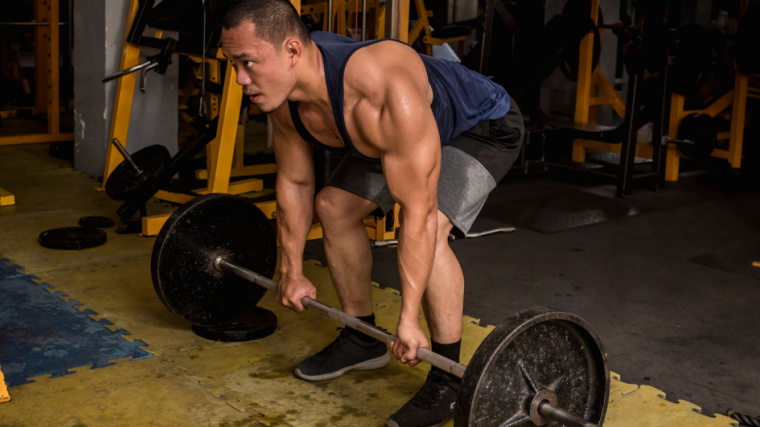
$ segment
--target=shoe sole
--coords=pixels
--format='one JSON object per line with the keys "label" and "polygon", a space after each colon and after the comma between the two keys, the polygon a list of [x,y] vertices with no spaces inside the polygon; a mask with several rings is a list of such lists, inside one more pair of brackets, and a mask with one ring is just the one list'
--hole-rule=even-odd
{"label": "shoe sole", "polygon": [[368,360],[354,365],[351,365],[334,372],[318,375],[306,375],[297,368],[295,369],[294,374],[299,378],[310,381],[317,381],[333,379],[338,377],[352,370],[371,370],[380,369],[388,365],[391,359],[390,354],[386,352],[384,355],[377,358]]}

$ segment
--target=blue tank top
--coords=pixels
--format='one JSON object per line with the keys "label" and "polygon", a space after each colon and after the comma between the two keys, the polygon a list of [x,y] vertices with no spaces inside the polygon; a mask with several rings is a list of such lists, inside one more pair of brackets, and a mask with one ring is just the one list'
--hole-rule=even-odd
{"label": "blue tank top", "polygon": [[[438,127],[441,144],[445,145],[456,136],[482,122],[503,117],[510,109],[510,98],[502,87],[478,73],[452,61],[420,55],[426,68],[429,82],[433,91],[433,100],[431,107]],[[343,110],[343,75],[345,67],[350,57],[356,50],[383,40],[373,40],[362,42],[356,42],[350,38],[332,33],[318,31],[311,33],[311,37],[320,50],[323,58],[327,87],[337,128],[346,147],[346,150],[328,146],[320,142],[310,134],[301,120],[297,110],[297,102],[289,102],[289,108],[295,128],[304,140],[313,145],[330,150],[347,152],[365,159],[371,159],[358,151],[353,144],[346,129]]]}

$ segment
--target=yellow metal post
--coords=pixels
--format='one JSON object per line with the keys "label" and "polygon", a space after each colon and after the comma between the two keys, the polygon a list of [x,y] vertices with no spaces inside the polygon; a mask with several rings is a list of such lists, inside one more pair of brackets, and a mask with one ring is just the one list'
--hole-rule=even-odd
{"label": "yellow metal post", "polygon": [[[38,114],[45,114],[48,110],[48,71],[51,66],[50,50],[51,26],[35,26],[34,31],[35,61],[35,112]],[[34,4],[34,17],[37,22],[51,22],[51,17],[48,0],[36,0]]]}
{"label": "yellow metal post", "polygon": [[49,142],[73,140],[73,133],[60,133],[60,103],[59,58],[59,0],[36,0],[35,5],[35,20],[49,24],[35,27],[35,99],[34,114],[47,114],[47,133],[12,135],[0,137],[0,145]]}
{"label": "yellow metal post", "polygon": [[[117,87],[114,104],[109,142],[115,138],[119,140],[123,145],[127,147],[127,138],[136,81],[137,73],[130,73],[118,79]],[[126,41],[127,31],[120,66],[122,71],[139,63],[140,48]],[[104,186],[109,175],[124,159],[115,147],[108,143],[103,181]],[[137,0],[131,0],[127,24],[127,29],[131,28],[139,5]]]}
{"label": "yellow metal post", "polygon": [[741,167],[741,160],[745,122],[748,82],[748,76],[737,70],[735,78],[735,85],[733,91],[733,103],[731,117],[729,144],[727,159],[733,168],[737,168]]}
{"label": "yellow metal post", "polygon": [[[589,123],[590,119],[592,88],[593,58],[594,33],[589,33],[581,40],[580,47],[578,70],[578,79],[576,93],[576,104],[575,108],[574,121],[578,123]],[[572,161],[577,162],[585,162],[585,148],[578,144],[574,143],[572,151]],[[590,16],[594,23],[597,24],[598,16],[599,0],[592,0],[590,6]]]}
{"label": "yellow metal post", "polygon": [[49,59],[46,77],[48,93],[47,117],[48,121],[48,134],[60,134],[60,81],[59,56],[60,52],[59,45],[59,4],[58,0],[49,0],[49,24],[50,36],[48,40],[49,50]]}
{"label": "yellow metal post", "polygon": [[217,136],[210,144],[210,150],[216,153],[213,160],[209,165],[209,173],[208,188],[209,192],[221,192],[226,193],[228,190],[235,142],[237,130],[237,125],[242,97],[242,87],[236,83],[236,77],[233,67],[228,66],[226,72],[217,132]]}

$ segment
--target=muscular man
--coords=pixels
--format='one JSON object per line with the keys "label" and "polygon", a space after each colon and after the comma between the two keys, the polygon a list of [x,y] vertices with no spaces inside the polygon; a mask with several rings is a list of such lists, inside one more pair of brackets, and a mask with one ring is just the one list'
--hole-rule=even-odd
{"label": "muscular man", "polygon": [[[401,208],[398,256],[402,301],[396,332],[398,338],[389,349],[401,362],[415,366],[417,348],[430,346],[418,320],[421,305],[431,333],[432,350],[458,362],[461,337],[464,281],[460,265],[448,244],[449,233],[466,234],[489,193],[504,176],[517,157],[522,141],[523,127],[520,113],[502,87],[458,64],[421,55],[407,45],[394,40],[376,40],[359,43],[331,33],[315,32],[310,35],[293,6],[287,0],[242,0],[230,7],[223,24],[222,47],[249,99],[271,117],[278,173],[276,182],[278,234],[281,244],[281,260],[277,299],[283,305],[301,313],[303,296],[316,297],[316,289],[302,271],[302,255],[315,210],[322,225],[327,262],[344,312],[374,324],[371,279],[372,255],[363,219],[373,212],[387,213],[397,202]],[[391,360],[385,344],[350,328],[344,328],[334,342],[296,367],[296,376],[313,381],[335,378],[350,370],[379,369]],[[388,420],[388,425],[398,427],[438,425],[451,416],[460,380],[433,367],[420,391]],[[312,146],[340,151],[347,154],[316,198]]]}

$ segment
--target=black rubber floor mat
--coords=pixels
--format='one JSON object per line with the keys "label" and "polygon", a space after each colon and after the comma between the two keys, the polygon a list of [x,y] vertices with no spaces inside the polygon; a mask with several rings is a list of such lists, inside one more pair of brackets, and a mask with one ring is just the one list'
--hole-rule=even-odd
{"label": "black rubber floor mat", "polygon": [[553,233],[584,226],[602,223],[619,218],[631,216],[638,214],[640,210],[632,206],[630,202],[619,198],[603,196],[583,191],[568,191],[550,196],[544,195],[515,200],[488,206],[481,215],[485,217],[496,218],[520,228],[525,228],[544,233]]}
{"label": "black rubber floor mat", "polygon": [[693,258],[689,261],[702,265],[751,277],[760,280],[760,267],[753,266],[753,262],[760,262],[760,245],[739,245],[735,247],[725,249]]}

